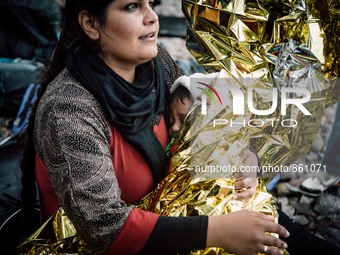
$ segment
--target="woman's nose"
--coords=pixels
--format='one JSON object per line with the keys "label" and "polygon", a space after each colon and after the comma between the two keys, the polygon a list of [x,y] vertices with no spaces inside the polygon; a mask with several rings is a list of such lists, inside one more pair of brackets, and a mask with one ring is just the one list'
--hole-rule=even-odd
{"label": "woman's nose", "polygon": [[147,9],[147,13],[146,14],[145,19],[144,19],[146,24],[153,24],[157,22],[158,22],[158,16],[154,11],[150,5]]}

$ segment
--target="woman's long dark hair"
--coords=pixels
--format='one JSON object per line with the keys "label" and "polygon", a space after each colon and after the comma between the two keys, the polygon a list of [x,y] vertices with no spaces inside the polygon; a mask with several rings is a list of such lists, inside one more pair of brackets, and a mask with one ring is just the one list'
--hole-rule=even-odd
{"label": "woman's long dark hair", "polygon": [[41,84],[38,92],[37,99],[33,107],[29,118],[27,127],[20,138],[23,144],[23,152],[20,167],[21,167],[22,175],[21,179],[22,185],[21,197],[22,201],[22,207],[25,217],[29,223],[33,216],[33,212],[36,205],[36,190],[35,167],[35,157],[36,153],[33,142],[34,125],[37,106],[49,83],[65,68],[64,59],[68,51],[76,50],[79,47],[84,47],[89,51],[99,55],[104,55],[103,51],[98,41],[91,40],[84,32],[78,22],[78,14],[83,10],[87,11],[97,19],[102,27],[105,23],[107,6],[115,0],[66,0],[63,10],[63,25],[61,31],[59,40],[54,50],[51,60],[44,73],[41,80]]}

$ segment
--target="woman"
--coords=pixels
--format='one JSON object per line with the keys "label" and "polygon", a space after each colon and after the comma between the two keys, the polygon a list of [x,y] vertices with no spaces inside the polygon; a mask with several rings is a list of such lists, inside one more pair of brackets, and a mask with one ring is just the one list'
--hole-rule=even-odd
{"label": "woman", "polygon": [[[238,254],[255,254],[262,251],[271,254],[281,254],[286,245],[283,241],[265,233],[272,232],[288,238],[287,230],[274,222],[272,217],[257,213],[244,211],[221,216],[173,217],[161,216],[136,208],[132,205],[150,192],[165,175],[168,163],[168,159],[164,149],[168,141],[167,129],[168,119],[167,105],[168,87],[183,73],[165,51],[157,46],[158,18],[152,9],[153,1],[141,0],[75,0],[66,2],[64,9],[64,26],[50,64],[44,76],[36,105],[33,109],[27,130],[26,147],[22,163],[23,177],[23,204],[28,215],[34,203],[34,168],[39,190],[42,221],[47,220],[61,205],[81,236],[91,248],[100,253],[109,254],[168,254],[182,253],[211,246],[219,246]],[[253,181],[246,178],[237,185],[250,187]]]}

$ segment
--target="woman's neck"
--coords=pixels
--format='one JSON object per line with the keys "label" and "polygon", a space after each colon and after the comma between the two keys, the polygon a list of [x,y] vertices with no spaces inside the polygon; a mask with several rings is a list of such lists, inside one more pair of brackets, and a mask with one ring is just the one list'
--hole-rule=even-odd
{"label": "woman's neck", "polygon": [[132,84],[135,78],[136,69],[136,65],[126,65],[118,64],[112,61],[109,61],[105,60],[106,64],[116,73],[127,81]]}
{"label": "woman's neck", "polygon": [[121,70],[114,70],[115,72],[127,81],[132,84],[135,78],[135,68],[131,70],[119,69]]}

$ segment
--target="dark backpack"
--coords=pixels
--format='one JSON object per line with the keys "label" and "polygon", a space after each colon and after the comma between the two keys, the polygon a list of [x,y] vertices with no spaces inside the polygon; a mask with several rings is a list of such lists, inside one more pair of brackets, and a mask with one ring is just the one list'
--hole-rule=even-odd
{"label": "dark backpack", "polygon": [[6,59],[2,58],[0,61],[0,116],[7,117],[16,117],[20,106],[22,102],[24,94],[31,83],[38,84],[40,80],[40,75],[45,66],[41,63],[36,61],[17,59]]}
{"label": "dark backpack", "polygon": [[34,59],[45,64],[46,65],[49,60],[55,44],[57,43],[61,20],[60,14],[61,10],[59,6],[55,0],[0,0],[0,57],[11,58]]}

